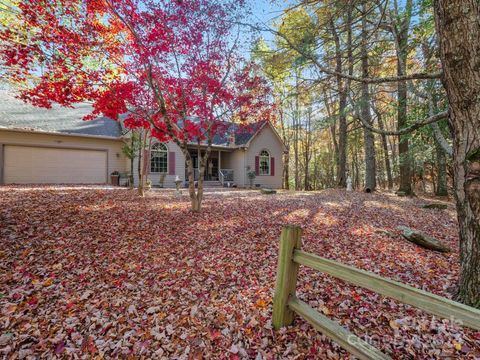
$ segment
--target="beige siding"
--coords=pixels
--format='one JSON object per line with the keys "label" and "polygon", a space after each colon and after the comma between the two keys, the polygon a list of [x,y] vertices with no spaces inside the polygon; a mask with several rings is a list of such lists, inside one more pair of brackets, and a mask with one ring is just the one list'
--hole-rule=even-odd
{"label": "beige siding", "polygon": [[258,156],[263,149],[267,150],[274,159],[275,165],[275,176],[267,175],[260,175],[256,177],[254,183],[263,186],[275,188],[282,188],[283,158],[284,147],[279,138],[269,125],[267,125],[254,137],[247,150],[246,157],[245,166],[249,165],[254,171],[255,167],[255,156]]}
{"label": "beige siding", "polygon": [[223,169],[230,169],[234,168],[231,166],[233,166],[231,158],[232,158],[231,152],[229,152],[221,151],[220,156],[220,168]]}
{"label": "beige siding", "polygon": [[[164,181],[164,187],[173,188],[175,187],[175,179],[177,174],[182,181],[182,185],[185,180],[185,158],[179,146],[172,142],[168,142],[166,145],[169,152],[175,152],[175,175],[168,175],[168,170],[171,164],[167,163],[167,174]],[[149,173],[148,177],[152,182],[152,186],[158,186],[160,179],[160,173]],[[134,183],[136,187],[138,184],[138,158],[135,158],[134,163]],[[148,164],[148,170],[150,170],[150,161]],[[168,162],[170,157],[167,157]]]}
{"label": "beige siding", "polygon": [[[234,179],[233,181],[238,184],[237,180],[235,177],[235,175],[239,173],[236,169],[236,165],[241,165],[237,162],[239,161],[243,161],[243,156],[241,159],[235,158],[235,152],[229,151],[220,151],[220,169],[227,169],[232,170],[234,171]],[[217,150],[213,150],[211,151],[217,154],[218,152]]]}
{"label": "beige siding", "polygon": [[234,182],[240,187],[245,187],[246,171],[245,156],[246,152],[245,149],[238,149],[229,154],[230,158],[230,167],[234,172]]}
{"label": "beige siding", "polygon": [[[249,182],[246,173],[246,168],[248,164],[253,172],[255,169],[255,156],[259,154],[261,150],[267,149],[271,155],[275,160],[275,176],[258,176],[255,180],[255,184],[276,188],[281,188],[282,184],[283,160],[283,153],[284,149],[283,145],[276,134],[268,124],[261,132],[254,137],[248,149],[241,148],[230,151],[221,151],[220,160],[220,169],[232,169],[234,172],[234,182],[240,187],[248,186]],[[173,142],[166,143],[169,152],[175,152],[175,175],[166,175],[164,182],[164,187],[171,188],[175,186],[174,181],[177,175],[182,181],[182,185],[185,180],[185,158],[180,148]],[[159,185],[160,173],[151,173],[147,176],[152,182],[153,187]],[[134,159],[134,185],[138,186],[138,158]],[[212,149],[211,157],[215,159],[218,155],[218,149]],[[147,168],[150,170],[150,161]],[[169,169],[169,163],[166,168]],[[129,169],[129,162],[127,166]]]}
{"label": "beige siding", "polygon": [[76,136],[70,136],[58,134],[48,134],[29,132],[0,130],[0,145],[2,152],[0,159],[0,181],[3,181],[3,169],[4,163],[3,154],[5,145],[22,145],[36,147],[66,149],[104,150],[107,155],[107,172],[106,177],[110,182],[110,173],[115,171],[123,172],[127,170],[126,166],[127,162],[122,152],[123,141],[119,139],[110,139]]}

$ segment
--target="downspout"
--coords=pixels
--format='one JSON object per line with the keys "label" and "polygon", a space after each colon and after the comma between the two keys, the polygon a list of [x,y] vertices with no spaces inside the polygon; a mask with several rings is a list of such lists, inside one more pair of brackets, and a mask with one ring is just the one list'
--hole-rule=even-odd
{"label": "downspout", "polygon": [[245,187],[247,186],[246,181],[246,158],[247,148],[243,148],[243,168],[244,170],[242,176],[243,187]]}

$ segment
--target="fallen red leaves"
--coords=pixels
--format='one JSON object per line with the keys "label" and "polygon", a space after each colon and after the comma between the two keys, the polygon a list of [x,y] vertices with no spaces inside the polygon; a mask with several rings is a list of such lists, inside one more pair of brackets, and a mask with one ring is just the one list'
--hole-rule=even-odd
{"label": "fallen red leaves", "polygon": [[[304,227],[303,248],[310,251],[447,297],[458,277],[458,253],[442,254],[422,249],[397,236],[389,237],[384,231],[398,235],[397,225],[404,225],[427,232],[456,249],[458,240],[453,206],[446,211],[421,209],[417,206],[420,201],[379,194],[347,193],[335,190],[312,194],[283,194],[263,197],[254,192],[207,193],[203,213],[190,213],[188,198],[176,199],[171,192],[153,192],[143,199],[130,190],[2,187],[0,191],[0,260],[0,354],[7,357],[50,356],[119,356],[181,358],[246,358],[267,359],[291,357],[310,358],[345,358],[349,355],[298,317],[294,325],[276,332],[271,327],[271,300],[274,287],[279,234],[284,223],[297,223]],[[299,274],[298,294],[303,300],[395,358],[474,358],[480,356],[480,335],[447,319],[436,319],[418,310],[360,288],[356,288],[317,272],[302,268]]]}

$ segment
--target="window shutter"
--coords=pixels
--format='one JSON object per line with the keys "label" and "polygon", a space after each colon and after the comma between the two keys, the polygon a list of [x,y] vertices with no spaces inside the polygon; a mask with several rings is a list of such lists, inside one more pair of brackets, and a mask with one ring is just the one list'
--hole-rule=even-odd
{"label": "window shutter", "polygon": [[275,175],[275,161],[273,160],[276,160],[272,157],[271,156],[271,160],[270,164],[271,168],[270,171],[270,175],[273,176]]}
{"label": "window shutter", "polygon": [[169,152],[168,155],[169,155],[168,160],[168,164],[169,170],[168,174],[171,175],[175,175],[175,152]]}
{"label": "window shutter", "polygon": [[255,172],[256,176],[259,176],[260,165],[259,160],[259,156],[255,156]]}

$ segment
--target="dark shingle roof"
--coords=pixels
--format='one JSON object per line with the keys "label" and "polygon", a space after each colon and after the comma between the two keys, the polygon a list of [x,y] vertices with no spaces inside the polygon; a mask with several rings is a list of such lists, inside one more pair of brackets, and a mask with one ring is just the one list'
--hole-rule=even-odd
{"label": "dark shingle roof", "polygon": [[118,122],[106,117],[100,117],[96,119],[87,121],[82,120],[83,116],[87,115],[92,111],[92,107],[88,104],[80,104],[72,108],[67,108],[56,105],[51,109],[39,108],[25,103],[20,100],[15,98],[12,93],[7,90],[0,90],[0,128],[37,130],[40,131],[70,134],[116,137],[121,137],[121,126]]}
{"label": "dark shingle roof", "polygon": [[240,146],[245,146],[256,133],[260,130],[263,125],[265,125],[265,121],[259,121],[259,122],[248,124],[241,124],[231,123],[227,126],[225,130],[220,133],[215,135],[212,141],[213,145],[221,146],[224,145],[228,145],[229,139],[230,134],[234,133],[235,137],[235,145]]}
{"label": "dark shingle roof", "polygon": [[[121,121],[115,121],[106,117],[100,117],[96,119],[87,121],[81,119],[92,112],[92,106],[88,104],[79,104],[72,108],[66,108],[55,104],[52,109],[39,108],[26,103],[14,97],[12,93],[7,90],[0,90],[0,128],[36,130],[41,131],[69,134],[118,137],[122,136],[122,126]],[[232,133],[235,135],[235,145],[244,147],[265,123],[264,121],[250,124],[227,123],[218,134],[214,136],[212,143],[217,146],[229,146],[229,138]]]}

